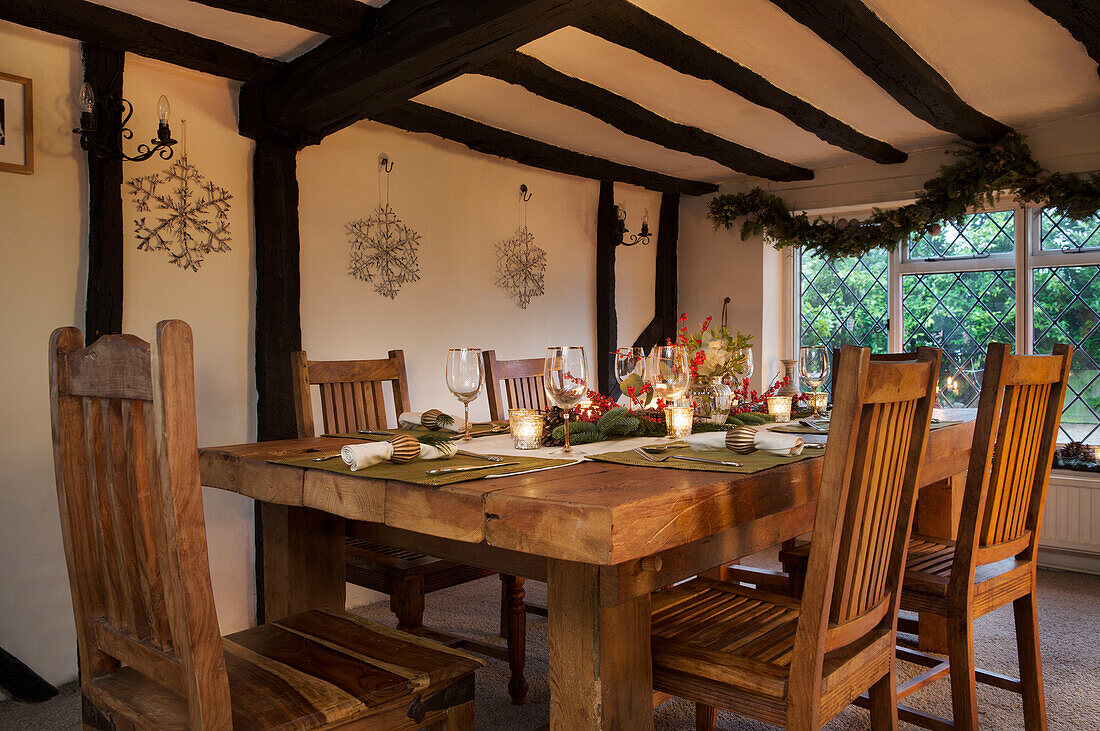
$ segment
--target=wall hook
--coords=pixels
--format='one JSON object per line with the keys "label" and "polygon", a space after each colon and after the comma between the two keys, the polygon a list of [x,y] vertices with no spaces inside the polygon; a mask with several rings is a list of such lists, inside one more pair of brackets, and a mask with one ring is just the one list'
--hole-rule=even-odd
{"label": "wall hook", "polygon": [[521,184],[519,188],[520,192],[520,197],[523,202],[529,202],[533,196],[533,194],[529,193],[526,184]]}
{"label": "wall hook", "polygon": [[378,155],[378,169],[387,173],[391,173],[394,166],[394,163],[390,161],[388,154],[383,152]]}

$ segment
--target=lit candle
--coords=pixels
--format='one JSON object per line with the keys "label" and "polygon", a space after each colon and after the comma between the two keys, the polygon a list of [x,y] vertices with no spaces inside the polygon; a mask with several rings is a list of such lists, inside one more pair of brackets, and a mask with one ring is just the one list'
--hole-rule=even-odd
{"label": "lit candle", "polygon": [[773,416],[775,422],[781,423],[791,421],[792,396],[772,396],[767,398],[767,407],[769,415]]}
{"label": "lit candle", "polygon": [[694,415],[694,407],[689,406],[679,407],[673,407],[665,408],[665,416],[667,432],[669,437],[678,438],[686,436],[691,434],[692,430]]}
{"label": "lit candle", "polygon": [[514,445],[518,449],[536,449],[542,446],[544,422],[543,416],[538,410],[530,409],[510,409],[509,414],[509,423]]}

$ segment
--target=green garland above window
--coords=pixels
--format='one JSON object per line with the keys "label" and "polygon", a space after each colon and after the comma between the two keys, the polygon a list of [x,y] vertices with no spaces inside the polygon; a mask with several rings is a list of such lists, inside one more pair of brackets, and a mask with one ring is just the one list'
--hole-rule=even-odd
{"label": "green garland above window", "polygon": [[744,219],[741,228],[741,239],[763,233],[774,242],[775,248],[798,247],[828,258],[857,256],[878,248],[894,249],[901,242],[940,233],[940,222],[950,221],[961,227],[963,217],[975,208],[993,205],[997,194],[1010,194],[1022,203],[1048,207],[1073,220],[1087,219],[1100,211],[1100,174],[1084,175],[1045,172],[1034,159],[1023,137],[1018,132],[1011,132],[995,143],[969,143],[952,152],[959,161],[942,167],[938,176],[926,182],[915,203],[888,210],[876,209],[867,220],[810,218],[804,213],[793,213],[782,199],[759,188],[744,193],[720,195],[711,200],[708,214],[717,227],[732,228],[738,219]]}

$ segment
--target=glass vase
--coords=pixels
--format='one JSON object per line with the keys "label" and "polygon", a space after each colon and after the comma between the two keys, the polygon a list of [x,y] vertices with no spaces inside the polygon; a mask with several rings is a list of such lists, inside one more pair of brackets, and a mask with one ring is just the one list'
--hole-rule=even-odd
{"label": "glass vase", "polygon": [[731,388],[716,377],[710,376],[695,376],[689,385],[685,398],[694,404],[694,416],[696,420],[717,424],[722,424],[726,422],[733,404],[733,392]]}

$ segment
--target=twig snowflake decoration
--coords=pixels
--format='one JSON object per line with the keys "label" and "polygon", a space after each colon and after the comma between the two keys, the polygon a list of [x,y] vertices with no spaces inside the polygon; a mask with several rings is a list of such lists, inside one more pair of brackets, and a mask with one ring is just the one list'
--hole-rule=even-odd
{"label": "twig snowflake decoration", "polygon": [[371,217],[353,222],[346,226],[351,244],[349,272],[352,276],[372,284],[378,294],[394,299],[404,284],[420,280],[418,257],[420,237],[417,232],[404,224],[387,202],[379,207]]}
{"label": "twig snowflake decoration", "polygon": [[507,291],[521,309],[526,309],[532,298],[543,295],[547,256],[546,251],[535,245],[533,234],[524,226],[506,240],[496,244],[497,262],[497,275],[496,284]]}
{"label": "twig snowflake decoration", "polygon": [[136,177],[128,182],[139,212],[147,212],[154,206],[167,215],[157,217],[155,223],[149,224],[147,215],[135,220],[136,233],[140,241],[137,249],[148,251],[167,250],[171,262],[182,268],[197,272],[207,254],[213,252],[226,252],[230,250],[230,236],[228,214],[232,196],[227,190],[207,181],[184,155],[165,170],[149,176]]}

